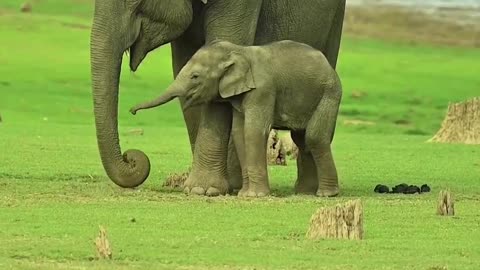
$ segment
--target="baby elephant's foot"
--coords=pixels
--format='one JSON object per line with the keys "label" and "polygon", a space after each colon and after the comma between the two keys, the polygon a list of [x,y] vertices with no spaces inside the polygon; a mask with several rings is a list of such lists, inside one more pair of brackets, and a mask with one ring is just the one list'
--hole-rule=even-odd
{"label": "baby elephant's foot", "polygon": [[257,187],[250,185],[247,190],[242,188],[238,194],[239,197],[264,197],[270,194],[270,189],[267,187]]}
{"label": "baby elephant's foot", "polygon": [[195,173],[191,173],[187,179],[184,185],[184,191],[186,194],[199,195],[214,196],[225,195],[228,190],[228,184],[225,178],[221,177],[198,177]]}

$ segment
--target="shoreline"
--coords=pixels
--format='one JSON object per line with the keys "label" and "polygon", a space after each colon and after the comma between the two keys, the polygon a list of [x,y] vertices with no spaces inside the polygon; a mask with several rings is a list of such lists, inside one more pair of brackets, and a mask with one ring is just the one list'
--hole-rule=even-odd
{"label": "shoreline", "polygon": [[474,48],[480,48],[480,23],[470,24],[447,19],[441,16],[434,16],[423,11],[409,8],[389,5],[376,5],[374,9],[369,5],[350,5],[347,6],[344,23],[344,33],[349,36],[375,38],[391,41],[408,43],[413,44],[423,44],[455,46]]}
{"label": "shoreline", "polygon": [[422,12],[435,18],[463,25],[474,26],[479,24],[480,20],[480,0],[448,1],[437,0],[423,1],[419,2],[411,0],[348,0],[347,4],[347,8],[381,8],[406,9],[415,12]]}

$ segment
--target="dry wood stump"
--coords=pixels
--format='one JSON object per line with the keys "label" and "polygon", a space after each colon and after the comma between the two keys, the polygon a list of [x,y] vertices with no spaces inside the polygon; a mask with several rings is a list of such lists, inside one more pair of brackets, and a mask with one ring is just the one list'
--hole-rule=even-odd
{"label": "dry wood stump", "polygon": [[102,259],[112,259],[112,253],[111,249],[110,244],[107,237],[105,228],[103,226],[99,226],[100,231],[98,236],[95,240],[95,244],[97,252],[97,258]]}
{"label": "dry wood stump", "polygon": [[442,124],[441,128],[433,138],[429,140],[430,142],[451,143],[480,144],[480,96],[467,101],[459,103],[453,103],[449,105],[447,114]]}
{"label": "dry wood stump", "polygon": [[307,238],[315,240],[320,239],[341,239],[358,240],[363,239],[364,234],[363,225],[363,207],[360,200],[347,201],[348,202],[331,207],[324,207],[317,210],[310,219],[310,226],[306,236]]}
{"label": "dry wood stump", "polygon": [[268,138],[267,147],[267,161],[269,165],[280,165],[285,166],[287,165],[286,158],[286,152],[282,142],[279,138],[278,133],[276,130],[271,130],[271,131]]}
{"label": "dry wood stump", "polygon": [[297,159],[298,155],[298,148],[291,138],[291,135],[287,136],[284,136],[280,138],[280,140],[287,156],[290,156],[290,159],[295,160],[293,159]]}
{"label": "dry wood stump", "polygon": [[453,216],[455,215],[454,204],[454,199],[450,192],[451,191],[445,190],[441,191],[440,190],[438,201],[437,209],[437,213],[438,215],[447,216]]}
{"label": "dry wood stump", "polygon": [[21,5],[20,10],[23,13],[30,13],[32,10],[32,4],[29,2],[25,2]]}

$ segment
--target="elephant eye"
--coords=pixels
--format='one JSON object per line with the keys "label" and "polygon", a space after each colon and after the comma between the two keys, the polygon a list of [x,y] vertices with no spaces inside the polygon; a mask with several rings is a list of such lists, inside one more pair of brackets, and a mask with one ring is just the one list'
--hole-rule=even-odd
{"label": "elephant eye", "polygon": [[199,78],[199,74],[197,73],[192,73],[191,75],[191,79],[193,79],[194,80]]}

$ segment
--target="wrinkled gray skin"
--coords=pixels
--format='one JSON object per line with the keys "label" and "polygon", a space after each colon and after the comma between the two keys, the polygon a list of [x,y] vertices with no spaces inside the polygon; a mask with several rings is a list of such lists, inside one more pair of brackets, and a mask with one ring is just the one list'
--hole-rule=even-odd
{"label": "wrinkled gray skin", "polygon": [[233,138],[242,169],[243,185],[238,196],[258,197],[268,195],[270,191],[268,180],[266,151],[268,136],[272,128],[292,131],[292,137],[297,145],[314,160],[317,172],[318,189],[316,194],[320,196],[336,196],[339,192],[337,173],[333,159],[330,145],[332,140],[342,94],[341,83],[335,71],[321,52],[307,45],[291,41],[282,41],[263,46],[239,46],[228,42],[218,41],[199,50],[183,68],[165,93],[155,100],[132,107],[130,111],[134,115],[138,110],[150,108],[164,104],[177,97],[182,97],[186,100],[184,110],[200,104],[223,101],[230,103],[233,108]]}
{"label": "wrinkled gray skin", "polygon": [[[207,5],[198,0],[96,0],[94,18],[91,35],[91,62],[93,97],[97,139],[102,163],[110,179],[118,185],[124,187],[134,187],[142,184],[149,174],[150,164],[146,155],[138,150],[128,150],[122,155],[118,133],[118,115],[119,77],[121,70],[122,56],[125,51],[130,50],[130,69],[135,71],[149,52],[164,44],[171,42],[174,73],[175,77],[188,60],[200,47],[217,39],[225,40],[241,45],[265,44],[274,41],[288,39],[306,43],[323,52],[332,66],[336,65],[341,36],[346,0],[208,0]],[[229,189],[242,187],[242,180],[240,168],[231,139],[232,112],[231,107],[223,103],[213,103],[205,106],[200,106],[183,111],[193,152],[193,161],[192,170],[185,184],[187,192],[196,194],[217,195],[226,193]],[[314,161],[309,155],[300,153],[298,161],[301,164],[295,190],[300,193],[315,193],[318,187]],[[182,107],[185,101],[181,98]]]}

